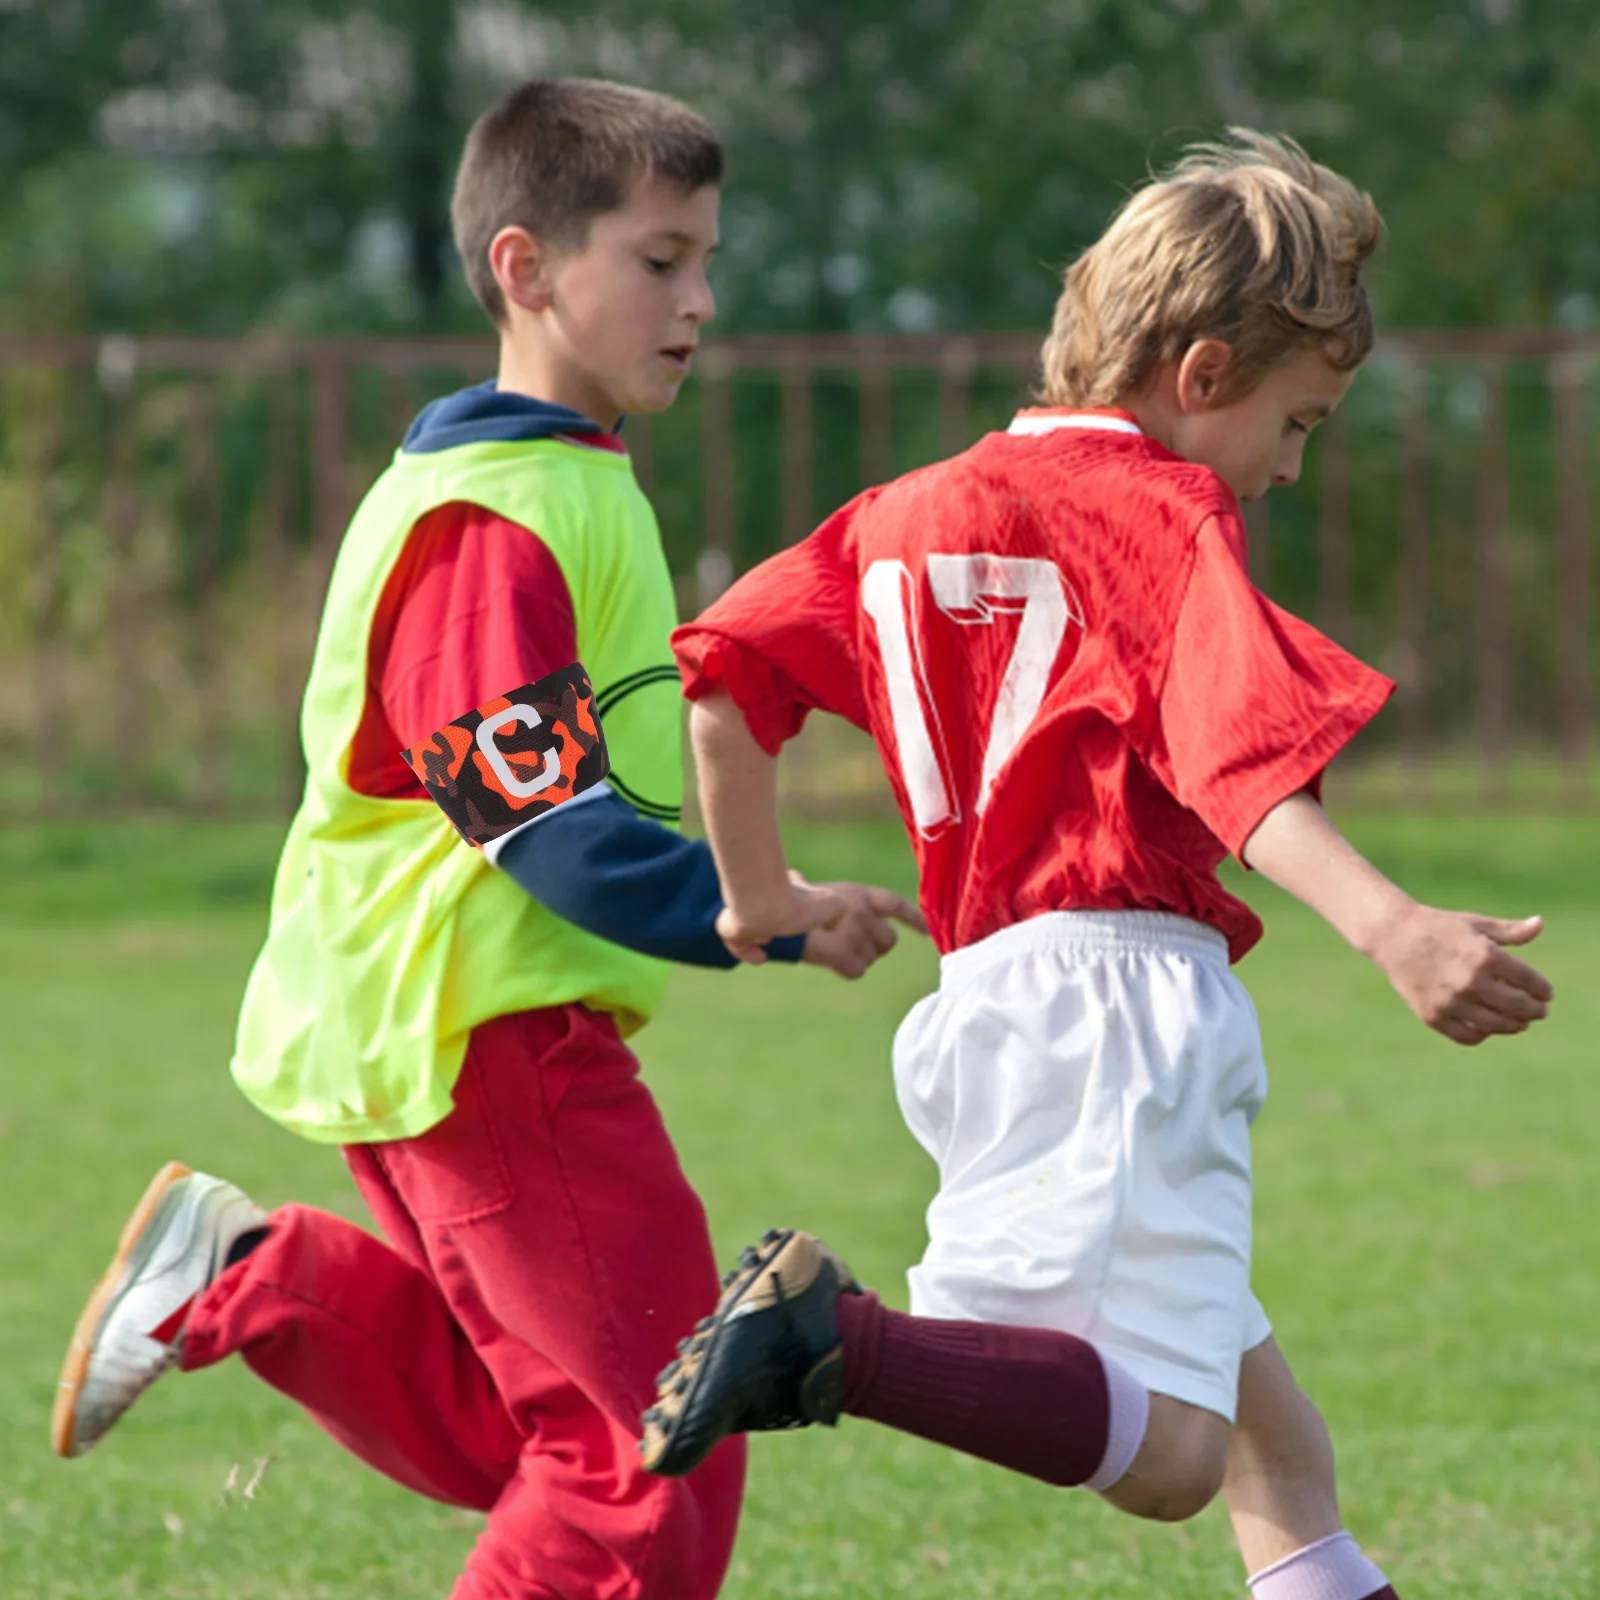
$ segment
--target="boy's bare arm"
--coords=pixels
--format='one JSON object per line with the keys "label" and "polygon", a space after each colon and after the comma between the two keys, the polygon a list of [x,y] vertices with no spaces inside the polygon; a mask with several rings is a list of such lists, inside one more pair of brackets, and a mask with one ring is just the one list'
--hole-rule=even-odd
{"label": "boy's bare arm", "polygon": [[697,763],[702,815],[722,886],[725,908],[717,920],[717,931],[738,958],[759,965],[766,957],[760,946],[775,937],[806,933],[805,960],[828,966],[846,977],[856,976],[895,943],[890,918],[926,933],[919,910],[888,889],[847,883],[814,887],[788,868],[777,820],[777,759],[767,754],[751,734],[742,714],[726,692],[714,692],[693,703],[689,730]]}
{"label": "boy's bare arm", "polygon": [[1540,917],[1508,920],[1442,910],[1420,904],[1387,879],[1342,837],[1315,798],[1302,790],[1273,808],[1251,834],[1242,851],[1246,864],[1307,904],[1333,926],[1354,948],[1374,960],[1421,1021],[1460,1044],[1475,1045],[1491,1034],[1517,1034],[1545,1015],[1553,992],[1548,980],[1504,948],[1528,943],[1543,929]]}

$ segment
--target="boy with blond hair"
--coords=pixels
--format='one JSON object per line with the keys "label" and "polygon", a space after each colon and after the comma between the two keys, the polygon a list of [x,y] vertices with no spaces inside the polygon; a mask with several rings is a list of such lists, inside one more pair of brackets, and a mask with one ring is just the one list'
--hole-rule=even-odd
{"label": "boy with blond hair", "polygon": [[[309,781],[280,863],[269,933],[244,999],[233,1075],[260,1109],[303,1137],[340,1146],[388,1244],[329,1214],[293,1204],[267,1215],[232,1185],[171,1163],[150,1183],[78,1325],[63,1373],[52,1431],[63,1456],[89,1449],[163,1371],[206,1367],[236,1352],[360,1458],[421,1494],[488,1512],[487,1525],[453,1594],[460,1600],[710,1600],[733,1546],[745,1462],[735,1440],[680,1484],[646,1475],[638,1459],[638,1418],[679,1326],[716,1292],[706,1221],[624,1039],[651,1016],[671,961],[736,966],[713,924],[722,906],[709,851],[680,835],[680,706],[667,643],[675,608],[658,532],[617,431],[623,414],[671,405],[714,305],[706,274],[717,240],[722,150],[705,120],[676,100],[611,83],[543,79],[517,87],[481,117],[466,141],[452,214],[467,279],[500,334],[498,378],[426,407],[351,523],[330,586],[302,715]],[[838,885],[848,910],[830,927],[772,941],[765,953],[857,975],[895,941],[887,918],[921,919],[888,891]],[[463,737],[500,789],[468,783],[474,768],[448,759]],[[452,805],[465,845],[432,800]]]}
{"label": "boy with blond hair", "polygon": [[1521,1031],[1546,1012],[1550,985],[1511,953],[1541,927],[1421,906],[1379,874],[1333,828],[1317,800],[1322,769],[1386,700],[1391,684],[1261,595],[1248,581],[1240,503],[1298,478],[1307,434],[1339,404],[1373,341],[1361,274],[1382,230],[1372,201],[1289,142],[1239,130],[1227,144],[1202,145],[1136,195],[1068,273],[1043,356],[1043,403],[960,455],[858,497],[801,544],[755,569],[673,640],[689,696],[706,823],[727,902],[718,924],[733,951],[760,961],[762,941],[824,924],[841,909],[826,892],[789,883],[773,806],[775,755],[813,707],[845,715],[874,735],[919,859],[922,905],[943,958],[939,991],[913,1008],[894,1041],[895,1085],[909,1126],[940,1167],[925,1257],[910,1275],[912,1315],[887,1310],[809,1235],[775,1231],[742,1258],[646,1415],[645,1461],[659,1473],[683,1472],[729,1432],[867,1417],[1061,1485],[1086,1485],[1132,1515],[1176,1521],[1224,1493],[1256,1600],[1394,1600],[1385,1577],[1342,1529],[1325,1424],[1293,1378],[1251,1287],[1250,1125],[1267,1090],[1255,1012],[1230,967],[1261,937],[1261,923],[1216,877],[1228,852],[1299,897],[1377,964],[1423,1022],[1463,1045]]}

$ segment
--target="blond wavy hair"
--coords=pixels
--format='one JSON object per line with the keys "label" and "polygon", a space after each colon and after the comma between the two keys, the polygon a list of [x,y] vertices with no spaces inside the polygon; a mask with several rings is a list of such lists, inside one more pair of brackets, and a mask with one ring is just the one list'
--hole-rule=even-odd
{"label": "blond wavy hair", "polygon": [[1199,339],[1220,339],[1234,352],[1220,399],[1226,404],[1249,393],[1278,365],[1304,348],[1320,348],[1337,369],[1351,371],[1367,357],[1374,339],[1373,317],[1359,273],[1381,241],[1384,224],[1372,199],[1286,138],[1232,127],[1226,141],[1192,144],[1173,168],[1133,194],[1102,236],[1069,267],[1043,350],[1041,398],[1047,405],[1099,407],[1138,392],[1163,364],[1177,360]]}

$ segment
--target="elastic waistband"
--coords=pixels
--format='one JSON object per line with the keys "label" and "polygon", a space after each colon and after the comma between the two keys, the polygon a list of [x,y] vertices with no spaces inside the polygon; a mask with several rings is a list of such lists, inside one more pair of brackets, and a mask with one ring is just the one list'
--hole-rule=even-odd
{"label": "elastic waistband", "polygon": [[979,941],[951,952],[941,957],[941,987],[960,986],[988,967],[1029,954],[1056,951],[1078,954],[1132,952],[1193,957],[1228,967],[1228,942],[1218,930],[1189,918],[1167,912],[1098,910],[1050,912],[1007,927]]}

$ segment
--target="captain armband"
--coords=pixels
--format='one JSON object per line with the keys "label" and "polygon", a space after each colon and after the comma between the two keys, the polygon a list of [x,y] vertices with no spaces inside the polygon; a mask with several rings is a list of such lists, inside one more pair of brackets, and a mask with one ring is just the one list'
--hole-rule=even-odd
{"label": "captain armband", "polygon": [[591,684],[581,664],[575,664],[492,700],[438,730],[427,740],[402,755],[462,837],[478,849],[603,782],[611,770]]}

